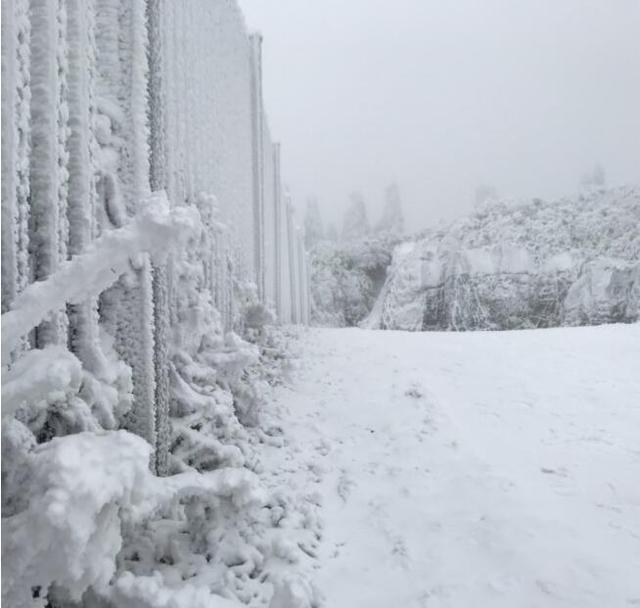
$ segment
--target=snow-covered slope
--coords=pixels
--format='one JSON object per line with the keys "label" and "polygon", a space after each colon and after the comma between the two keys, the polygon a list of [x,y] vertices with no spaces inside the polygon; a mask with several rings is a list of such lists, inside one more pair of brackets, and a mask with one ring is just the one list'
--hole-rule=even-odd
{"label": "snow-covered slope", "polygon": [[549,203],[537,200],[524,204],[493,203],[443,229],[426,233],[421,239],[403,244],[396,249],[386,283],[365,326],[392,329],[422,330],[445,329],[461,330],[482,329],[503,329],[636,321],[640,316],[640,189],[625,187],[608,190],[591,190],[576,198]]}
{"label": "snow-covered slope", "polygon": [[309,548],[320,566],[315,580],[331,608],[519,607],[580,608],[629,607],[640,603],[640,453],[637,446],[640,423],[640,324],[504,332],[438,333],[381,332],[352,329],[312,329],[304,341],[304,360],[295,389],[282,388],[279,397],[289,411],[282,422],[285,435],[297,438],[285,452],[275,450],[271,461],[280,466],[282,483],[320,507],[321,526],[310,517],[309,529],[318,529],[320,541]]}

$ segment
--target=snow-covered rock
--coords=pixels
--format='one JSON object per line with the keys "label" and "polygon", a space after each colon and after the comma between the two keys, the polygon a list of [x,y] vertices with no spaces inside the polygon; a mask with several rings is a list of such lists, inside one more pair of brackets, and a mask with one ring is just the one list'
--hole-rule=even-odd
{"label": "snow-covered rock", "polygon": [[616,322],[633,322],[639,318],[640,298],[640,188],[619,188],[611,190],[596,190],[585,193],[577,199],[546,203],[538,200],[522,205],[493,204],[438,231],[429,232],[420,239],[397,247],[379,298],[364,325],[373,328],[415,330],[438,330],[507,329]]}
{"label": "snow-covered rock", "polygon": [[612,322],[621,322],[637,320],[640,316],[640,261],[632,262],[624,260],[608,258],[600,258],[585,263],[577,279],[571,286],[563,303],[562,320],[564,325],[591,325]]}
{"label": "snow-covered rock", "polygon": [[388,266],[391,262],[393,249],[399,238],[390,232],[339,243],[322,241],[315,246],[310,255],[311,261],[311,319],[313,324],[321,326],[334,326],[338,327],[358,325],[370,312],[385,281]]}

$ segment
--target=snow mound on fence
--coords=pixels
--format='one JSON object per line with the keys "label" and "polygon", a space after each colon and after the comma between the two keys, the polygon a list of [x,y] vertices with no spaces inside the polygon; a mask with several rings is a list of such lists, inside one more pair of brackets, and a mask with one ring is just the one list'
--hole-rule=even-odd
{"label": "snow mound on fence", "polygon": [[122,509],[135,508],[144,498],[143,488],[150,475],[148,464],[151,448],[144,440],[123,431],[102,434],[84,433],[54,439],[33,449],[24,459],[28,468],[27,483],[22,489],[27,508],[3,520],[3,601],[14,607],[45,605],[45,600],[34,601],[54,583],[67,591],[71,600],[78,602],[88,587],[105,588],[116,570],[115,558],[122,546],[121,529]]}
{"label": "snow mound on fence", "polygon": [[[45,593],[51,584],[72,601],[79,601],[89,588],[95,593],[123,598],[129,593],[136,597],[135,589],[153,587],[161,597],[160,580],[136,582],[130,577],[116,583],[115,590],[110,589],[111,580],[117,573],[116,557],[123,547],[123,528],[148,518],[164,506],[176,501],[204,497],[230,503],[236,510],[264,504],[267,498],[255,474],[243,469],[221,469],[207,473],[187,473],[166,478],[154,477],[149,470],[151,446],[142,439],[125,431],[81,433],[51,440],[36,447],[22,457],[29,471],[23,478],[26,482],[21,491],[25,508],[3,520],[3,600],[15,608],[45,606]],[[198,595],[197,588],[190,591],[174,589],[176,597]],[[20,433],[19,426],[13,426],[14,439]],[[190,604],[173,602],[165,605],[185,606]],[[208,593],[211,602],[215,605],[215,598]]]}

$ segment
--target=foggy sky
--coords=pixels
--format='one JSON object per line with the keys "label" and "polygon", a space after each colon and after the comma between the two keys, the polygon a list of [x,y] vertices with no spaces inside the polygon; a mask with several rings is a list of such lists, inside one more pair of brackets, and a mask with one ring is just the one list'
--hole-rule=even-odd
{"label": "foggy sky", "polygon": [[239,0],[250,28],[263,32],[264,94],[273,138],[283,144],[283,172],[299,209],[309,194],[317,194],[324,220],[336,220],[339,227],[349,191],[363,191],[372,221],[379,216],[385,184],[395,179],[400,186],[409,232],[472,209],[476,186],[492,184],[502,196],[551,198],[576,192],[581,175],[598,161],[605,168],[608,184],[640,183],[640,0]]}

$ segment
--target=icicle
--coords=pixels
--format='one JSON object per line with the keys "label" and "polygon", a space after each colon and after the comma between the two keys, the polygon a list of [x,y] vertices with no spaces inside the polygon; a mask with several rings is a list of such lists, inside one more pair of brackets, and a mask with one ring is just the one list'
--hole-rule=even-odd
{"label": "icicle", "polygon": [[288,253],[288,262],[289,280],[290,294],[289,292],[291,311],[291,322],[295,324],[299,322],[298,315],[297,297],[296,256],[296,247],[294,241],[295,237],[293,215],[293,210],[289,194],[287,192],[286,197],[286,238]]}
{"label": "icicle", "polygon": [[252,145],[253,193],[253,201],[254,269],[254,277],[258,290],[258,298],[264,302],[265,297],[264,268],[264,195],[263,136],[262,63],[261,52],[262,38],[260,34],[254,34],[249,37],[251,65],[251,111]]}

